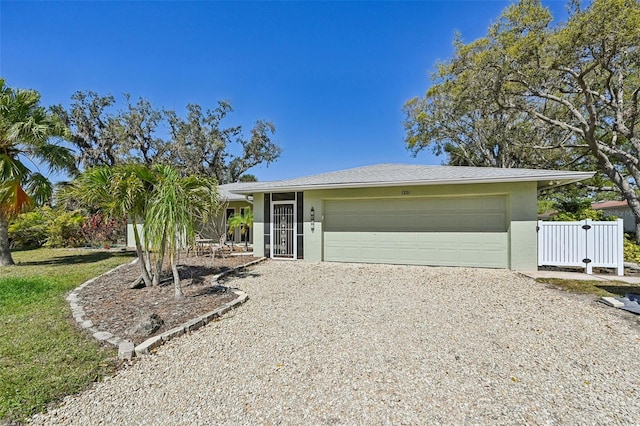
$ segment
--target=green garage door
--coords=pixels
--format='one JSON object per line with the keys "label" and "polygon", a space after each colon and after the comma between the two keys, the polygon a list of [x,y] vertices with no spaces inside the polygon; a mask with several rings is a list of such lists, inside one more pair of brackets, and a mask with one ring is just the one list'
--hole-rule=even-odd
{"label": "green garage door", "polygon": [[398,199],[326,200],[324,208],[324,261],[457,266],[508,268],[508,253],[507,204],[505,196]]}

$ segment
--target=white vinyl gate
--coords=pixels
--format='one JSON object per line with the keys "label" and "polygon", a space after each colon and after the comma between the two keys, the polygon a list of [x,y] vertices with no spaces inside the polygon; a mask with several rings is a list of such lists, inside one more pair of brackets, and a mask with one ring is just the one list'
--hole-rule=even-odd
{"label": "white vinyl gate", "polygon": [[592,274],[592,267],[601,267],[616,268],[619,276],[624,275],[623,230],[623,220],[619,219],[615,221],[597,221],[585,220],[577,222],[554,222],[538,221],[538,266],[568,266],[585,268],[587,274]]}

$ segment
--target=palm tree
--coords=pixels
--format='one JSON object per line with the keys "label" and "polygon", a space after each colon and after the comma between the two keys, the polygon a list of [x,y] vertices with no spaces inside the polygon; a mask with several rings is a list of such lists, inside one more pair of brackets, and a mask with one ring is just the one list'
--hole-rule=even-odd
{"label": "palm tree", "polygon": [[235,214],[229,218],[228,223],[229,229],[229,233],[232,234],[235,229],[239,228],[242,234],[245,238],[245,250],[248,250],[248,234],[250,229],[253,225],[253,213],[250,208],[244,210],[240,216]]}
{"label": "palm tree", "polygon": [[137,224],[143,222],[146,214],[149,202],[156,178],[153,172],[147,166],[139,164],[124,164],[113,167],[103,166],[94,167],[87,170],[78,177],[66,191],[65,197],[72,197],[79,200],[90,206],[96,206],[107,216],[117,218],[127,217],[132,224],[141,273],[145,285],[150,286],[154,283],[150,273],[150,258],[147,241],[143,247]]}
{"label": "palm tree", "polygon": [[216,212],[218,200],[215,179],[192,175],[185,177],[181,177],[178,171],[172,167],[165,165],[157,165],[153,169],[157,176],[157,183],[152,194],[144,224],[145,239],[149,240],[154,250],[164,250],[168,256],[173,276],[175,298],[180,299],[184,297],[177,267],[177,255],[180,248],[192,244],[195,240],[197,221],[204,223]]}
{"label": "palm tree", "polygon": [[53,137],[70,138],[70,131],[56,115],[49,114],[40,104],[40,94],[34,90],[13,89],[5,85],[5,80],[0,77],[0,265],[5,266],[14,264],[11,254],[8,233],[9,222],[12,218],[36,204],[43,203],[52,196],[52,184],[45,176],[38,172],[30,170],[23,161],[37,162],[48,165],[50,171],[72,170],[74,162],[73,154],[66,148],[51,141]]}

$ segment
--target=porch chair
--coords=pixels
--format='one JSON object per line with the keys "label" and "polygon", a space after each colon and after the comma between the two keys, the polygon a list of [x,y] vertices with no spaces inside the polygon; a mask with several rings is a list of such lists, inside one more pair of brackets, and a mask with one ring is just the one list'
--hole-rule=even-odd
{"label": "porch chair", "polygon": [[226,243],[226,235],[222,235],[220,238],[219,242],[219,246],[215,249],[214,253],[214,257],[218,257],[225,258],[230,254],[232,250],[231,249]]}

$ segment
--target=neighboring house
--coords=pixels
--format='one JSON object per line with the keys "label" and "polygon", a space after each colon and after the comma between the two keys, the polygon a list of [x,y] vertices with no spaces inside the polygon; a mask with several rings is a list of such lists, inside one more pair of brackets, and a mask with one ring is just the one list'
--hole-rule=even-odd
{"label": "neighboring house", "polygon": [[[210,239],[217,241],[225,233],[227,242],[244,243],[246,238],[238,228],[230,236],[227,224],[227,219],[235,214],[242,214],[247,209],[252,208],[252,203],[250,197],[230,192],[233,189],[240,189],[250,183],[231,183],[217,186],[220,199],[220,212],[218,216],[202,227],[199,233],[199,237]],[[131,248],[135,248],[135,241],[133,231],[133,225],[129,223],[127,226],[127,246]],[[253,243],[253,230],[251,229],[248,235],[249,244]],[[138,223],[138,227],[142,239],[144,240],[144,236],[142,230],[143,225]]]}
{"label": "neighboring house", "polygon": [[505,268],[516,270],[537,270],[536,210],[538,190],[584,180],[594,175],[590,172],[385,164],[381,164],[281,181],[247,183],[229,191],[236,194],[252,196],[254,208],[254,255],[282,259],[304,259],[312,261],[354,262]]}
{"label": "neighboring house", "polygon": [[623,220],[625,232],[635,232],[635,218],[627,202],[625,201],[604,201],[593,203],[591,205],[594,210],[602,210],[605,217],[614,216]]}

